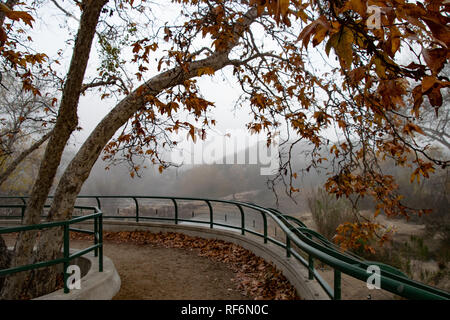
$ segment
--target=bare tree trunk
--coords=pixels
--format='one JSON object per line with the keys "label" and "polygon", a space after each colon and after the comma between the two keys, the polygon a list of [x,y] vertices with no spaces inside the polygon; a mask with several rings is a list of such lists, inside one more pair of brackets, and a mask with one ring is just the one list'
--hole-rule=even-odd
{"label": "bare tree trunk", "polygon": [[28,148],[18,155],[8,166],[5,171],[1,174],[0,175],[0,186],[6,181],[11,174],[24,159],[30,154],[41,146],[50,136],[52,132],[51,131],[46,134],[39,140],[37,141]]}
{"label": "bare tree trunk", "polygon": [[[201,68],[209,67],[217,70],[234,63],[228,59],[228,54],[237,42],[243,28],[247,28],[256,17],[256,10],[251,10],[246,19],[238,24],[236,30],[236,36],[225,51],[219,52],[199,61],[192,62],[189,66],[189,71],[185,72],[180,66],[154,77],[145,83],[119,103],[97,126],[82,146],[65,171],[58,184],[49,213],[49,220],[64,220],[71,217],[76,198],[84,182],[88,177],[93,166],[107,142],[111,139],[117,130],[140,108],[144,106],[146,102],[145,97],[149,95],[156,95],[165,89],[181,84],[186,80],[196,77]],[[62,246],[62,231],[59,227],[43,231],[39,239],[36,257],[37,262],[56,258]],[[41,272],[33,286],[37,288],[44,293],[54,287],[56,280],[56,272]],[[48,193],[40,192],[34,188],[35,198],[41,202],[30,202],[27,211],[34,213],[35,220],[28,218],[26,222],[32,222],[37,220],[36,210],[41,210]],[[9,280],[15,278],[9,277],[3,291],[3,298],[13,298],[18,292],[15,285],[23,282]],[[28,247],[35,241],[22,241],[27,245],[20,247],[16,246],[21,255],[21,259],[16,259],[26,264],[27,260],[22,258],[24,250],[28,250],[27,255],[31,256],[32,247]],[[55,125],[53,137],[58,136]],[[79,24],[83,27],[83,21]],[[49,145],[53,143],[50,139]]]}
{"label": "bare tree trunk", "polygon": [[[4,269],[9,267],[10,266],[11,258],[10,253],[8,252],[6,244],[2,236],[0,236],[0,269]],[[15,5],[16,5],[18,1],[16,0],[7,0],[4,4],[10,9],[12,10]],[[6,16],[4,12],[0,12],[0,27],[2,27]],[[1,292],[4,282],[4,278],[0,278],[0,292]],[[0,180],[0,186],[3,182],[3,180]],[[8,178],[9,174],[5,176]]]}
{"label": "bare tree trunk", "polygon": [[[85,0],[83,4],[83,10],[80,21],[80,25],[74,47],[73,54],[62,97],[57,120],[42,160],[38,176],[32,190],[25,213],[24,224],[35,224],[40,222],[40,216],[58,168],[65,145],[78,124],[77,109],[82,83],[87,65],[92,44],[101,10],[108,0]],[[11,265],[18,266],[33,263],[33,251],[38,233],[29,231],[20,233],[14,249],[15,254]],[[0,296],[4,299],[17,299],[24,292],[36,285],[27,282],[28,272],[20,272],[7,277]]]}
{"label": "bare tree trunk", "polygon": [[[140,108],[145,104],[145,95],[156,95],[164,89],[178,84],[182,84],[185,80],[196,76],[198,69],[206,65],[221,69],[228,61],[226,55],[217,55],[203,62],[191,63],[191,73],[184,73],[180,68],[158,75],[142,86],[145,90],[143,94],[138,95],[139,89],[128,96],[117,105],[97,126],[77,153],[66,169],[58,184],[49,213],[50,220],[65,220],[71,217],[76,198],[85,180],[87,179],[92,168],[104,147],[113,136],[118,129]],[[42,233],[39,241],[37,257],[41,261],[55,258],[53,254],[58,253],[62,245],[62,229],[53,229]],[[40,285],[52,287],[56,281],[56,274],[47,273],[44,275],[45,281],[40,277]]]}
{"label": "bare tree trunk", "polygon": [[[51,132],[46,133],[41,139],[34,143],[31,147],[24,151],[12,161],[6,169],[0,176],[0,186],[6,181],[11,174],[24,159],[35,150],[41,146],[50,136]],[[0,269],[4,269],[9,267],[11,256],[10,252],[7,250],[5,242],[0,234]],[[0,278],[0,293],[3,286],[4,278]]]}
{"label": "bare tree trunk", "polygon": [[[11,260],[11,253],[9,252],[5,242],[3,238],[1,236],[0,238],[0,270],[3,269],[9,268]],[[0,277],[0,291],[2,287],[4,282],[4,277]]]}
{"label": "bare tree trunk", "polygon": [[[145,97],[149,95],[155,96],[166,89],[183,83],[187,80],[196,77],[201,68],[208,67],[217,71],[234,63],[227,58],[230,51],[238,41],[242,28],[247,28],[256,17],[256,10],[251,10],[246,19],[236,29],[237,36],[226,51],[218,52],[205,59],[190,63],[188,73],[179,66],[152,78],[142,85],[116,105],[110,113],[104,117],[84,143],[66,169],[58,184],[49,213],[49,219],[54,220],[65,220],[71,218],[74,204],[84,182],[88,177],[103,148],[119,128],[141,108],[145,105],[146,101]],[[45,260],[54,258],[54,253],[59,252],[62,245],[62,229],[52,229],[42,233],[39,242],[37,255],[39,260]],[[45,281],[41,281],[41,285],[50,286],[56,282],[56,275],[47,273]]]}

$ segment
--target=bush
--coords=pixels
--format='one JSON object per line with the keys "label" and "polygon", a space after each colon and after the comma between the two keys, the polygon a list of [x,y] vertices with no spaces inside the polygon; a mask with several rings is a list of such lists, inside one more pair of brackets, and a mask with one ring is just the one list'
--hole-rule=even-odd
{"label": "bush", "polygon": [[336,233],[336,228],[341,224],[345,222],[355,222],[356,220],[355,216],[352,211],[352,206],[349,200],[344,198],[336,199],[336,197],[319,188],[317,191],[312,193],[308,198],[308,205],[311,212],[313,220],[316,225],[317,231],[331,241]]}

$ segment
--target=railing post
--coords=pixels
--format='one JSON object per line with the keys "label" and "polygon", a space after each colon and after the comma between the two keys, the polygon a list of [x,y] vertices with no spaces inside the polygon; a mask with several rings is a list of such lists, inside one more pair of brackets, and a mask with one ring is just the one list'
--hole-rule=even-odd
{"label": "railing post", "polygon": [[139,222],[139,205],[137,200],[134,196],[133,199],[135,203],[136,209],[136,222]]}
{"label": "railing post", "polygon": [[19,198],[21,199],[24,205],[23,207],[22,205],[21,212],[21,219],[23,222],[26,206],[26,202],[24,198],[23,197]]}
{"label": "railing post", "polygon": [[64,293],[69,293],[69,289],[67,284],[68,276],[67,270],[69,266],[69,252],[70,248],[69,243],[69,226],[67,222],[64,225],[64,237],[63,254],[64,258],[63,273],[64,289]]}
{"label": "railing post", "polygon": [[101,204],[100,200],[98,196],[95,196],[95,197],[97,204],[98,208],[101,209]]}
{"label": "railing post", "polygon": [[289,258],[291,255],[290,248],[291,250],[291,241],[288,235],[286,235],[286,256]]}
{"label": "railing post", "polygon": [[262,214],[263,220],[263,227],[264,229],[263,228],[264,236],[264,243],[267,243],[267,218],[264,212],[262,211],[259,212]]}
{"label": "railing post", "polygon": [[[308,256],[308,278],[309,280],[313,280],[314,278],[314,258],[310,253]],[[308,238],[312,239],[312,236],[309,234],[307,234]]]}
{"label": "railing post", "polygon": [[314,278],[314,259],[312,255],[310,253],[308,256],[308,278],[309,280],[313,280]]}
{"label": "railing post", "polygon": [[178,224],[178,208],[176,200],[173,198],[171,198],[172,201],[174,205],[175,213],[175,224]]}
{"label": "railing post", "polygon": [[98,229],[99,237],[99,245],[100,243],[99,250],[99,272],[103,272],[103,217],[101,212],[98,218],[99,220],[99,231]]}
{"label": "railing post", "polygon": [[341,298],[341,271],[334,269],[334,300],[340,300]]}
{"label": "railing post", "polygon": [[[98,217],[95,217],[94,220],[94,245],[97,245],[98,243],[98,236],[99,238],[98,229]],[[98,248],[95,248],[94,252],[94,256],[97,257],[98,257]]]}
{"label": "railing post", "polygon": [[214,224],[213,219],[213,209],[211,204],[210,201],[206,200],[205,201],[207,204],[209,208],[210,218],[210,228],[212,229]]}
{"label": "railing post", "polygon": [[241,215],[241,234],[244,235],[245,235],[245,216],[242,206],[238,204],[236,204],[240,211]]}

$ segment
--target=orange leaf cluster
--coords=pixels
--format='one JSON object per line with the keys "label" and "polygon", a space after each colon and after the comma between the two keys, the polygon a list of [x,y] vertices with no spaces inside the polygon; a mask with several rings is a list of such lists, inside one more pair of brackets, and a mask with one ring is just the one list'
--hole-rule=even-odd
{"label": "orange leaf cluster", "polygon": [[[375,236],[377,230],[381,228],[380,224],[369,222],[362,222],[364,223],[357,222],[353,223],[347,222],[338,226],[336,230],[337,234],[333,240],[340,245],[341,248],[345,250],[350,249],[356,249],[363,248],[367,252],[374,254],[375,250],[371,244]],[[386,241],[386,237],[383,237],[383,241]]]}

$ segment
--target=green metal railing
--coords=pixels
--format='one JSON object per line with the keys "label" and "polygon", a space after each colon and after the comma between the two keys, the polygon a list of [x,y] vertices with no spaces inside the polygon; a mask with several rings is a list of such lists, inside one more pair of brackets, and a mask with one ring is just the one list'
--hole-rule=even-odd
{"label": "green metal railing", "polygon": [[[94,250],[94,256],[98,257],[99,265],[99,272],[103,272],[103,227],[102,212],[97,207],[83,206],[77,206],[74,208],[84,210],[93,211],[93,213],[83,216],[76,217],[69,220],[48,222],[32,225],[26,225],[14,227],[0,227],[0,235],[4,234],[28,231],[37,230],[41,230],[60,227],[63,228],[63,257],[48,261],[43,261],[25,265],[13,267],[6,269],[0,270],[0,276],[4,276],[16,273],[50,266],[58,264],[63,264],[63,271],[64,293],[70,293],[67,281],[69,276],[67,270],[71,260],[84,255]],[[94,235],[94,244],[87,248],[70,253],[70,231]],[[0,209],[2,208],[13,209],[17,208],[21,210],[21,216],[9,216],[6,218],[22,218],[25,211],[26,205],[24,198],[22,198],[24,203],[20,205],[0,205]],[[87,221],[87,220],[94,220],[93,231],[70,227],[73,224]]]}
{"label": "green metal railing", "polygon": [[[175,223],[186,222],[207,225],[211,228],[222,227],[239,231],[243,236],[247,233],[263,238],[264,243],[272,243],[286,250],[286,256],[296,259],[308,269],[309,280],[315,279],[331,299],[340,299],[342,289],[341,282],[343,273],[360,280],[366,282],[372,274],[367,271],[369,266],[376,265],[380,268],[380,288],[409,299],[450,299],[450,293],[410,279],[400,271],[391,266],[376,262],[368,261],[349,252],[344,252],[338,247],[318,233],[306,227],[300,220],[282,213],[275,209],[265,208],[252,203],[236,201],[186,197],[144,196],[94,196],[80,195],[77,199],[95,199],[98,209],[102,207],[101,199],[128,199],[133,201],[135,205],[135,216],[103,215],[104,219],[132,219],[137,222],[144,221],[166,221]],[[139,200],[165,200],[173,203],[173,217],[145,216],[141,214]],[[179,213],[179,205],[180,201],[202,202],[207,205],[209,213],[209,221],[180,218]],[[239,227],[228,223],[218,222],[214,215],[214,204],[229,205],[238,208],[240,219]],[[334,269],[334,279],[332,287],[321,277],[314,264],[314,260],[318,260]],[[262,220],[262,231],[251,229],[247,226],[246,215],[246,210],[252,210],[258,212]],[[269,221],[273,222],[275,226],[282,230],[284,242],[277,237],[273,237],[268,234]],[[26,204],[26,197],[0,197],[0,199],[18,199]],[[17,219],[22,216],[13,216]]]}

